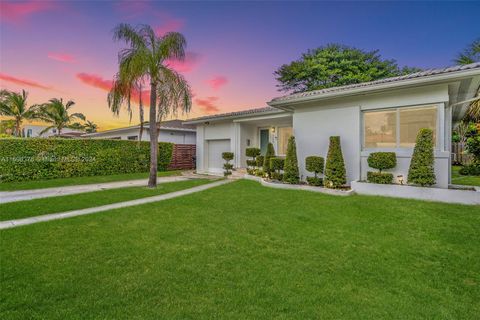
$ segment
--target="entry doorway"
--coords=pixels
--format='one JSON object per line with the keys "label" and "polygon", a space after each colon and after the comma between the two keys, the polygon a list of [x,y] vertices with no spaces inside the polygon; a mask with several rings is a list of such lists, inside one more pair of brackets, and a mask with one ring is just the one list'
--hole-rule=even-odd
{"label": "entry doorway", "polygon": [[260,141],[260,145],[261,155],[265,155],[265,153],[266,153],[269,141],[269,129],[260,129],[259,131]]}

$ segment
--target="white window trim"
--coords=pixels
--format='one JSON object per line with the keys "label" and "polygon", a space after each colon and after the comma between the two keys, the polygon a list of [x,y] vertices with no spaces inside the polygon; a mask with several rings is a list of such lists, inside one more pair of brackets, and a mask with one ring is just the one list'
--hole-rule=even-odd
{"label": "white window trim", "polygon": [[[399,152],[401,153],[406,151],[409,152],[413,151],[414,147],[399,147],[400,135],[400,127],[399,123],[400,119],[399,112],[400,114],[400,109],[416,109],[424,107],[436,107],[437,111],[436,127],[435,136],[435,145],[434,150],[438,151],[442,150],[441,137],[443,130],[440,130],[440,122],[443,118],[443,104],[439,103],[429,103],[425,104],[403,106],[389,107],[378,109],[374,109],[362,110],[361,115],[361,145],[362,151],[371,152],[383,152],[381,151],[390,152]],[[365,139],[365,119],[364,117],[365,113],[387,111],[391,111],[396,110],[396,147],[390,148],[368,148],[364,147]]]}

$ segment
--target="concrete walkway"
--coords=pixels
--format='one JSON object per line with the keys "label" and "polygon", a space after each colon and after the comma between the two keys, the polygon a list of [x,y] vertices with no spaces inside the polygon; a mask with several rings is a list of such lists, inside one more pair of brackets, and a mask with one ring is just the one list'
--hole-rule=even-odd
{"label": "concrete walkway", "polygon": [[1,221],[0,224],[0,230],[3,229],[13,228],[26,225],[42,222],[73,217],[82,215],[86,215],[99,212],[122,208],[139,205],[147,203],[156,202],[174,198],[198,192],[212,188],[232,182],[232,180],[222,180],[218,181],[195,187],[161,195],[117,203],[95,207],[83,209],[44,215],[15,220]]}
{"label": "concrete walkway", "polygon": [[[28,190],[12,191],[0,192],[0,203],[4,203],[50,197],[67,195],[111,189],[130,187],[146,186],[148,182],[148,179],[140,179],[134,180],[102,183],[58,187],[48,188]],[[156,182],[159,184],[178,181],[183,181],[195,178],[194,177],[178,176],[171,176],[167,177],[159,177]]]}

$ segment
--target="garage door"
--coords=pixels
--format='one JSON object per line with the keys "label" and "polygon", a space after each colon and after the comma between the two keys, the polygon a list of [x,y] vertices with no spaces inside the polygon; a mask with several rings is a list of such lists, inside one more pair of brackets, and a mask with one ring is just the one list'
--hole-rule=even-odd
{"label": "garage door", "polygon": [[222,152],[230,152],[230,142],[229,138],[224,140],[209,140],[208,145],[208,171],[214,173],[219,173],[223,172],[223,167],[224,161],[222,158]]}

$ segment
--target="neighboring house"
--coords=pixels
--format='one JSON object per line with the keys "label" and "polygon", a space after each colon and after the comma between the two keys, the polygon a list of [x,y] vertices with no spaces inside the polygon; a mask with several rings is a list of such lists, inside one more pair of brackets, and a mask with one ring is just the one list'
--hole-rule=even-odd
{"label": "neighboring house", "polygon": [[298,162],[302,179],[307,176],[304,163],[306,156],[319,155],[326,158],[330,136],[340,136],[348,182],[365,179],[367,171],[372,170],[368,167],[367,158],[372,151],[394,151],[397,155],[397,167],[390,171],[397,175],[402,175],[406,178],[417,133],[422,128],[432,128],[435,134],[435,169],[438,187],[448,187],[450,180],[450,163],[452,122],[456,122],[462,118],[469,104],[466,100],[472,99],[480,85],[480,63],[425,71],[408,75],[369,82],[289,95],[273,99],[269,103],[270,107],[209,116],[188,120],[186,124],[197,124],[197,171],[205,173],[217,173],[222,171],[223,162],[221,152],[232,151],[235,155],[234,164],[236,168],[246,167],[245,149],[250,146],[260,147],[263,154],[268,143],[272,142],[278,155],[285,155],[288,138],[292,135],[296,137]]}
{"label": "neighboring house", "polygon": [[[49,126],[43,125],[34,125],[28,124],[23,126],[23,133],[24,137],[47,137],[54,136],[58,135],[57,129],[54,128],[50,129],[41,135],[39,134]],[[78,136],[84,133],[84,131],[66,128],[64,128],[63,127],[61,136],[65,135],[70,137],[74,136]]]}
{"label": "neighboring house", "polygon": [[[176,144],[196,144],[196,126],[183,124],[183,120],[171,120],[169,121],[162,121],[160,128],[159,141],[164,142],[170,142]],[[140,125],[126,127],[113,129],[94,133],[84,134],[82,137],[97,139],[110,139],[133,140],[139,140],[139,135]],[[150,135],[148,126],[148,122],[144,125],[144,129],[141,141],[150,141]]]}

